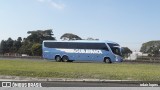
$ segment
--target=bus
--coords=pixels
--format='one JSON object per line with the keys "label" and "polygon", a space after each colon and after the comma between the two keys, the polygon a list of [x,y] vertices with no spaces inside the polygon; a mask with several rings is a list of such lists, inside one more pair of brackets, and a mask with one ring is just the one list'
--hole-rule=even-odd
{"label": "bus", "polygon": [[42,48],[43,58],[49,60],[54,60],[58,62],[64,62],[81,61],[98,61],[108,63],[117,62],[121,62],[123,61],[122,56],[120,45],[114,42],[108,41],[92,41],[84,40],[66,41],[62,41],[48,40],[44,40],[42,46]]}

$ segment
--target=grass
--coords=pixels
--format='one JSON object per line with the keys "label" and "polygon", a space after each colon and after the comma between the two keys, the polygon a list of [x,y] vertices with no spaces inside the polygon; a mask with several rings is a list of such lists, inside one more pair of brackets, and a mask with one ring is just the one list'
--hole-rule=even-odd
{"label": "grass", "polygon": [[160,81],[160,64],[140,64],[122,63],[115,63],[111,64],[99,63],[78,63],[72,62],[74,63],[55,62],[44,61],[32,60],[0,60],[0,75],[9,75],[18,76],[37,77],[42,77],[61,78],[87,78],[100,79],[127,80],[145,80],[156,81]]}

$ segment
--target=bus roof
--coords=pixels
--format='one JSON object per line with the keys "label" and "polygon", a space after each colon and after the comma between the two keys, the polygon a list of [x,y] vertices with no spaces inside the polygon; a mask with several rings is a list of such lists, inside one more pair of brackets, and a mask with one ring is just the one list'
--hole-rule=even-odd
{"label": "bus roof", "polygon": [[74,40],[66,41],[62,41],[50,40],[45,40],[42,42],[79,42],[92,43],[109,43],[118,44],[115,42],[104,40]]}

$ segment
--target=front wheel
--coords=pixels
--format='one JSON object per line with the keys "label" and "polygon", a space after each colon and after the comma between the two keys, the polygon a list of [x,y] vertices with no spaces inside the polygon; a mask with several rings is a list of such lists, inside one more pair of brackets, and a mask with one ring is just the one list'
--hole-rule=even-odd
{"label": "front wheel", "polygon": [[104,62],[107,63],[112,63],[110,58],[106,57],[105,59],[104,57]]}

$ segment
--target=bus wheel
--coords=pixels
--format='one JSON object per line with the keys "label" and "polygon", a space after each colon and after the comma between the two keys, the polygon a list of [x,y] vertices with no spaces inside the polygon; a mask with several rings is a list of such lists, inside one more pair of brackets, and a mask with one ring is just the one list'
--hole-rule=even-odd
{"label": "bus wheel", "polygon": [[73,62],[73,60],[68,60],[68,62]]}
{"label": "bus wheel", "polygon": [[68,62],[69,60],[68,56],[63,56],[62,59],[63,62]]}
{"label": "bus wheel", "polygon": [[105,64],[106,63],[112,63],[110,58],[106,57],[104,59]]}
{"label": "bus wheel", "polygon": [[61,62],[61,57],[57,55],[55,58],[55,59],[57,62]]}

